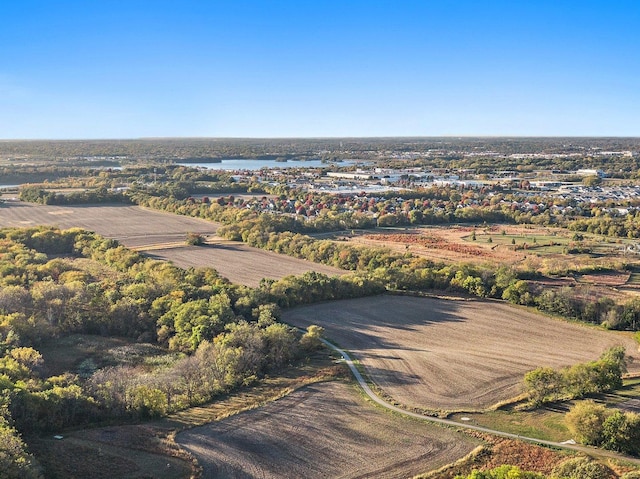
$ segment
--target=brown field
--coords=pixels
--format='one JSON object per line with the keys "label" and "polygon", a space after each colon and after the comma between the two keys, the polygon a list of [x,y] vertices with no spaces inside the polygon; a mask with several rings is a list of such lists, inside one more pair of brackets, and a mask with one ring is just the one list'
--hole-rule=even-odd
{"label": "brown field", "polygon": [[[33,440],[29,445],[31,450],[35,453],[48,479],[110,479],[114,478],[129,479],[147,479],[151,478],[174,479],[184,479],[190,477],[192,468],[187,458],[181,458],[178,452],[173,451],[156,436],[157,430],[142,426],[120,426],[75,433],[65,433],[63,440],[56,440],[50,436]],[[94,439],[97,435],[101,436],[99,440]]]}
{"label": "brown field", "polygon": [[[536,271],[555,276],[564,274],[567,270],[580,270],[586,267],[601,268],[621,268],[623,263],[632,260],[611,254],[595,257],[584,255],[553,253],[538,254],[535,249],[525,250],[514,250],[510,244],[498,244],[503,230],[507,235],[531,237],[535,235],[546,236],[556,236],[561,239],[567,234],[555,229],[538,226],[493,225],[480,228],[469,226],[450,225],[448,226],[432,226],[417,228],[403,228],[383,229],[342,236],[339,240],[375,247],[386,247],[398,252],[406,252],[438,262],[449,263],[499,264],[512,266],[517,270]],[[580,283],[592,285],[591,291],[596,298],[609,297],[618,302],[623,303],[637,296],[640,292],[637,288],[624,284],[629,280],[630,272],[605,272],[581,275],[561,277],[559,282],[549,283],[545,287],[559,287],[576,284],[576,278]],[[473,242],[467,240],[474,230],[480,236],[489,234],[496,238],[495,243],[487,243],[484,239]]]}
{"label": "brown field", "polygon": [[[213,267],[223,276],[233,282],[250,286],[257,286],[262,278],[278,279],[288,275],[299,274],[312,270],[330,275],[344,274],[342,270],[249,247],[240,243],[223,241],[215,236],[219,224],[199,219],[156,211],[135,206],[119,205],[75,206],[47,206],[11,201],[0,206],[0,227],[23,227],[41,225],[52,225],[62,228],[80,227],[106,237],[116,239],[125,245],[157,258],[171,261],[181,267]],[[199,233],[212,240],[214,244],[207,247],[194,247],[185,245],[186,235],[190,232]]]}
{"label": "brown field", "polygon": [[193,218],[127,205],[61,206],[36,205],[22,202],[8,202],[0,208],[0,227],[24,227],[40,225],[53,225],[63,229],[78,227],[95,232],[103,236],[116,239],[128,247],[136,247],[180,241],[185,241],[187,232],[193,232],[205,235],[215,235],[219,225],[215,223]]}
{"label": "brown field", "polygon": [[624,345],[631,360],[630,371],[640,370],[638,345],[629,335],[601,330],[554,319],[495,301],[441,299],[383,295],[376,297],[332,302],[297,308],[285,312],[283,320],[300,327],[317,324],[325,328],[327,337],[354,353],[375,383],[394,400],[410,408],[451,411],[484,409],[520,394],[523,374],[540,366],[560,367],[596,359],[610,346]]}
{"label": "brown field", "polygon": [[353,386],[340,382],[328,382],[305,387],[284,398],[260,408],[178,434],[175,440],[196,457],[203,468],[204,477],[318,478],[324,477],[361,478],[385,478],[408,477],[441,467],[468,454],[477,443],[465,435],[419,421],[390,414],[374,407],[357,394]]}
{"label": "brown field", "polygon": [[137,248],[142,252],[154,258],[170,261],[181,268],[212,266],[223,276],[233,282],[253,287],[258,286],[262,278],[279,279],[285,276],[302,274],[306,271],[314,271],[333,276],[346,273],[340,269],[263,250],[253,248],[242,243],[222,240],[214,240],[212,244],[199,247],[182,245],[178,247],[173,247],[154,249]]}

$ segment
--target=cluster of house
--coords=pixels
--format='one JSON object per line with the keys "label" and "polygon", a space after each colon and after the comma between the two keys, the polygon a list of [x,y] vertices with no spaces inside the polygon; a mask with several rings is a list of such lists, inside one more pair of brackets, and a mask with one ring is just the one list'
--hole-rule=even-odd
{"label": "cluster of house", "polygon": [[[275,170],[261,171],[260,181],[285,183],[289,186],[309,191],[329,192],[338,194],[359,191],[372,193],[422,187],[447,186],[478,189],[487,186],[492,187],[498,185],[546,191],[561,191],[565,188],[573,187],[575,182],[560,181],[557,177],[595,177],[601,179],[605,177],[604,171],[593,169],[584,169],[560,174],[556,172],[529,173],[526,177],[518,171],[497,171],[489,175],[476,175],[473,170],[465,169],[454,170],[442,169],[423,170],[422,168],[410,168],[398,169],[373,167],[368,169],[361,168],[351,171],[335,171],[323,172],[319,170],[311,169],[302,173],[298,171]],[[242,179],[247,176],[256,176],[255,171],[249,172],[237,172],[236,179]],[[537,177],[550,179],[533,179]]]}

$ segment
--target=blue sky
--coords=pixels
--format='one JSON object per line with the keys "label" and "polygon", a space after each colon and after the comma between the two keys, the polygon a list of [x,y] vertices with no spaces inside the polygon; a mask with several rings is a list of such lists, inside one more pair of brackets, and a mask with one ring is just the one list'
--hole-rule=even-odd
{"label": "blue sky", "polygon": [[354,1],[131,0],[58,1],[5,0],[0,5],[0,138],[117,138],[197,136],[202,137],[433,136],[443,135],[594,136],[640,136],[640,3],[636,1],[490,1],[486,0]]}

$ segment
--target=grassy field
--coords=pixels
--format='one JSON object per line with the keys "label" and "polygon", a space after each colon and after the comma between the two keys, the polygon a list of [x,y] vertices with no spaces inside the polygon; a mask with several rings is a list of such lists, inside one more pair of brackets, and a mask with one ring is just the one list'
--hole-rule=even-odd
{"label": "grassy field", "polygon": [[364,477],[387,478],[408,477],[443,466],[464,456],[477,445],[477,441],[451,430],[386,413],[366,402],[351,385],[339,382],[331,382],[309,386],[264,407],[181,433],[176,437],[176,441],[197,457],[204,470],[204,477],[228,478],[245,477],[279,478]]}
{"label": "grassy field", "polygon": [[[450,262],[496,263],[513,265],[517,267],[537,257],[542,261],[548,260],[559,265],[573,266],[576,262],[585,266],[601,266],[622,260],[626,262],[636,260],[638,255],[624,254],[624,246],[635,242],[624,239],[611,240],[597,235],[583,234],[584,242],[573,242],[571,232],[547,227],[529,225],[523,226],[494,224],[480,227],[461,225],[429,226],[402,228],[381,228],[371,231],[362,231],[337,235],[335,239],[374,246],[384,246],[399,251],[408,252],[437,261]],[[570,246],[584,252],[567,254]]]}
{"label": "grassy field", "polygon": [[[0,208],[0,227],[23,227],[44,224],[57,226],[61,228],[80,227],[117,240],[129,247],[134,248],[155,258],[171,261],[181,267],[213,267],[223,276],[236,283],[256,287],[262,278],[279,279],[285,276],[301,274],[311,270],[331,275],[341,275],[343,270],[250,247],[238,242],[223,241],[215,236],[218,225],[208,221],[156,211],[135,206],[117,205],[83,206],[47,206],[16,202],[8,202]],[[204,247],[186,246],[185,241],[188,232],[198,233],[211,239],[211,244]]]}
{"label": "grassy field", "polygon": [[[571,435],[565,424],[565,414],[577,401],[569,401],[561,403],[554,403],[532,411],[524,411],[508,407],[504,409],[493,411],[486,411],[482,413],[459,413],[452,415],[451,418],[460,422],[463,417],[465,422],[524,436],[539,438],[545,440],[560,442],[570,439]],[[623,387],[619,390],[590,398],[611,408],[617,408],[634,412],[640,412],[640,378],[625,378]]]}
{"label": "grassy field", "polygon": [[326,336],[353,352],[371,378],[388,396],[410,408],[453,411],[460,410],[481,410],[520,394],[523,374],[540,366],[560,367],[596,359],[607,348],[623,344],[633,361],[629,368],[640,369],[638,346],[630,336],[553,319],[499,302],[475,300],[450,300],[383,295],[376,297],[333,302],[297,308],[285,312],[284,320],[302,328],[315,323],[326,328]]}
{"label": "grassy field", "polygon": [[523,233],[519,234],[500,234],[476,232],[474,241],[474,234],[468,235],[461,238],[465,241],[476,244],[485,243],[498,247],[506,247],[516,249],[523,249],[530,253],[543,254],[561,254],[570,241],[569,238],[557,235],[535,234],[527,234]]}
{"label": "grassy field", "polygon": [[480,414],[459,413],[452,415],[452,419],[459,420],[464,417],[469,424],[478,425],[528,437],[533,437],[545,440],[561,442],[570,439],[571,435],[565,425],[564,420],[564,414],[568,411],[568,406],[561,409],[543,408],[533,411],[487,411]]}

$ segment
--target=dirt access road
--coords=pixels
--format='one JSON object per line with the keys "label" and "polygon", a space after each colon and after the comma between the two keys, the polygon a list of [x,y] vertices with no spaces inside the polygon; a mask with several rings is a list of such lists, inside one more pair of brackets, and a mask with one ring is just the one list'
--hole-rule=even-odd
{"label": "dirt access road", "polygon": [[[316,271],[330,276],[344,274],[343,270],[250,247],[241,243],[225,241],[215,236],[219,225],[210,221],[167,213],[129,205],[59,206],[36,205],[17,201],[9,201],[0,206],[0,227],[24,227],[42,225],[52,225],[63,229],[79,227],[119,241],[126,246],[158,259],[170,261],[181,268],[198,267],[212,267],[232,282],[252,287],[258,286],[262,278],[279,279],[288,275],[298,275],[308,271]],[[185,245],[186,236],[190,231],[212,239],[213,245],[201,247]]]}

